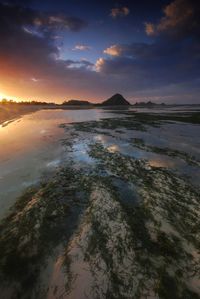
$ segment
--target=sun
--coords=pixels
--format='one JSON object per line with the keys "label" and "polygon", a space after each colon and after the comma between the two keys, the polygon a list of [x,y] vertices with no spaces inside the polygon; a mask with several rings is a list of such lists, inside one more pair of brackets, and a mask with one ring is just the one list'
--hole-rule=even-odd
{"label": "sun", "polygon": [[3,98],[7,98],[7,96],[5,94],[1,93],[0,94],[0,100],[5,99]]}
{"label": "sun", "polygon": [[13,101],[18,102],[19,101],[16,97],[10,96],[6,94],[0,92],[0,101],[2,101],[2,99],[7,99],[8,100],[12,99]]}

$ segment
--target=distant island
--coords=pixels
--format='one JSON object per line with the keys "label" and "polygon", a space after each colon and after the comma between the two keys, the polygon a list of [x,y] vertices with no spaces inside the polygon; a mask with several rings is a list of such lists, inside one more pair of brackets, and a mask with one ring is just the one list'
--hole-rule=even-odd
{"label": "distant island", "polygon": [[167,105],[164,103],[158,104],[151,101],[147,101],[149,102],[137,102],[134,104],[133,105],[133,106],[138,107],[145,107],[149,108],[157,106],[162,106],[162,107]]}
{"label": "distant island", "polygon": [[92,103],[88,101],[80,100],[75,100],[73,99],[68,101],[64,101],[62,105],[73,106],[131,106],[131,105],[122,95],[117,93],[118,94],[113,95],[113,96],[106,100],[101,103]]}
{"label": "distant island", "polygon": [[88,101],[82,100],[78,100],[72,99],[68,101],[65,101],[61,104],[63,105],[78,106],[85,106],[92,105],[94,104]]}
{"label": "distant island", "polygon": [[151,101],[145,102],[137,102],[134,104],[130,104],[121,94],[117,93],[118,94],[115,94],[111,97],[101,103],[92,103],[88,101],[82,100],[76,100],[72,99],[68,101],[64,101],[62,104],[62,105],[73,106],[96,106],[124,106],[129,107],[127,106],[142,107],[151,108],[156,107],[163,106],[161,107],[168,106],[164,103],[158,104]]}
{"label": "distant island", "polygon": [[78,100],[74,99],[66,100],[61,104],[57,104],[53,102],[29,101],[18,101],[18,102],[11,100],[4,99],[0,100],[0,105],[5,106],[3,107],[10,105],[18,105],[27,106],[25,105],[32,106],[55,106],[55,108],[59,106],[88,106],[92,107],[99,106],[126,106],[143,107],[147,107],[149,108],[157,106],[170,106],[162,102],[161,104],[152,102],[153,101],[143,102],[137,102],[134,104],[130,104],[122,95],[117,93],[118,94],[116,94],[100,103],[93,103],[86,100]]}

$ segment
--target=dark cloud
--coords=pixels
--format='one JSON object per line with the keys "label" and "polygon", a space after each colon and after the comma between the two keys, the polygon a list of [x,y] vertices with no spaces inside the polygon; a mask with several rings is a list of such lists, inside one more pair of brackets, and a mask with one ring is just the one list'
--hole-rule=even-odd
{"label": "dark cloud", "polygon": [[[31,83],[38,83],[36,94],[48,94],[50,89],[52,89],[52,95],[58,95],[63,97],[64,90],[66,94],[68,89],[76,88],[80,79],[79,86],[88,85],[92,83],[94,77],[93,72],[89,69],[94,65],[86,60],[77,61],[67,60],[61,60],[59,56],[59,48],[55,43],[55,33],[61,30],[71,30],[73,31],[80,30],[85,26],[85,22],[76,18],[72,17],[57,15],[46,15],[37,11],[19,6],[0,3],[0,66],[0,81],[3,86],[8,86],[12,89],[16,89],[22,85],[27,88],[27,96],[33,94]],[[32,79],[37,77],[37,81]]]}
{"label": "dark cloud", "polygon": [[32,65],[34,60],[39,67],[39,62],[43,63],[53,58],[58,58],[59,53],[58,48],[55,44],[55,32],[62,30],[70,30],[74,31],[81,30],[86,24],[85,22],[79,19],[72,17],[57,15],[46,15],[38,11],[14,5],[0,3],[0,54],[1,59],[3,57],[19,63],[23,64],[27,63],[27,66]]}
{"label": "dark cloud", "polygon": [[[18,5],[7,4],[0,2],[0,12],[1,30],[12,29],[16,26],[29,25],[38,27],[38,29],[45,32],[55,30],[60,30],[67,29],[73,31],[78,31],[87,26],[87,22],[75,17],[58,14],[43,13],[29,8]],[[6,27],[1,27],[4,25]]]}
{"label": "dark cloud", "polygon": [[200,37],[200,5],[199,1],[195,0],[175,0],[165,7],[163,11],[165,15],[160,19],[158,23],[146,23],[146,33],[151,36],[158,35],[166,35],[177,38],[181,37],[188,35],[193,36]]}
{"label": "dark cloud", "polygon": [[97,65],[98,71],[108,74],[117,75],[118,73],[121,77],[122,73],[125,80],[132,80],[135,89],[145,88],[143,86],[157,86],[178,83],[184,81],[192,80],[200,76],[200,71],[199,67],[200,61],[200,44],[196,42],[190,44],[189,42],[185,41],[181,43],[171,44],[168,41],[164,42],[158,42],[151,44],[145,44],[119,45],[120,55],[109,58],[98,60]]}

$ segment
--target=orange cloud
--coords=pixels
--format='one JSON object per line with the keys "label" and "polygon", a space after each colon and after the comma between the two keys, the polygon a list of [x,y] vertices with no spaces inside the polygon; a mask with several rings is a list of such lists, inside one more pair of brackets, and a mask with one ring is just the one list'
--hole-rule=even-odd
{"label": "orange cloud", "polygon": [[111,9],[111,13],[110,15],[114,18],[127,16],[130,12],[129,8],[127,7],[123,7],[119,8],[115,8]]}
{"label": "orange cloud", "polygon": [[187,31],[189,27],[190,28],[193,22],[192,18],[194,13],[194,8],[189,0],[175,0],[164,8],[164,17],[161,18],[159,23],[158,24],[146,23],[145,26],[145,30],[148,36],[149,35],[155,35],[164,32],[176,32],[185,28]]}
{"label": "orange cloud", "polygon": [[145,23],[145,30],[147,35],[154,35],[155,33],[155,28],[154,24],[150,23]]}
{"label": "orange cloud", "polygon": [[121,52],[122,52],[122,48],[118,45],[113,45],[103,51],[104,53],[112,56],[120,56]]}
{"label": "orange cloud", "polygon": [[98,72],[100,72],[102,67],[103,66],[105,61],[104,58],[99,58],[96,62],[95,66],[95,70]]}

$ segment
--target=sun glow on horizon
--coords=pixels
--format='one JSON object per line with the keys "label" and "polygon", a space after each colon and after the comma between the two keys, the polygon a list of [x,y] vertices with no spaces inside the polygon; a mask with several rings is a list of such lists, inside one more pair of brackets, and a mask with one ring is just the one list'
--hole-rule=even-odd
{"label": "sun glow on horizon", "polygon": [[8,100],[12,100],[17,102],[20,100],[18,98],[11,96],[9,96],[3,93],[0,93],[0,101],[2,101],[4,99]]}
{"label": "sun glow on horizon", "polygon": [[9,98],[5,95],[6,94],[1,93],[0,94],[0,100],[5,99]]}

